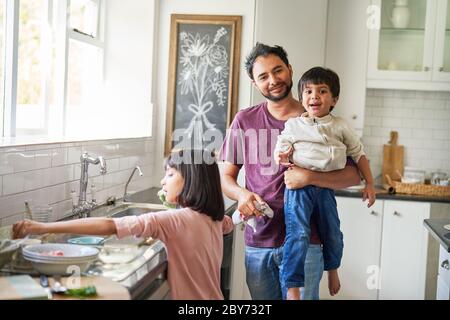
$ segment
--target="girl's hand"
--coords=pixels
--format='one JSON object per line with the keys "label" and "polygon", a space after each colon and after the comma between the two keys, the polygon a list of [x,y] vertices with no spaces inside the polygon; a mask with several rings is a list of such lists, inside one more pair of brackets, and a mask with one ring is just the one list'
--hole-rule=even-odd
{"label": "girl's hand", "polygon": [[362,190],[363,194],[363,201],[366,201],[368,198],[368,203],[367,207],[371,207],[374,203],[376,198],[376,193],[373,184],[366,184],[365,188]]}
{"label": "girl's hand", "polygon": [[12,229],[13,233],[12,237],[14,238],[12,239],[23,238],[32,233],[33,233],[32,230],[35,231],[39,229],[39,228],[42,224],[37,222],[25,219],[14,224]]}
{"label": "girl's hand", "polygon": [[260,203],[262,203],[265,201],[257,194],[249,191],[245,189],[244,190],[241,194],[238,200],[238,209],[242,215],[247,216],[255,215],[258,216],[262,215],[262,213],[256,209],[256,208],[253,203],[254,199],[255,200]]}

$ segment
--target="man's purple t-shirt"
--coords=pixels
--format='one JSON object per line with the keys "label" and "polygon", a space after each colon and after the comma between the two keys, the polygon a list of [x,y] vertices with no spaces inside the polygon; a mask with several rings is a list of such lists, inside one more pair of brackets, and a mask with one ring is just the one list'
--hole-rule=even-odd
{"label": "man's purple t-shirt", "polygon": [[[284,172],[287,168],[275,164],[273,154],[278,135],[284,128],[285,121],[274,118],[268,110],[266,101],[258,105],[239,111],[232,123],[221,149],[220,160],[228,162],[245,168],[245,180],[247,189],[261,196],[274,211],[274,218],[263,217],[257,218],[256,233],[248,225],[245,230],[245,244],[253,247],[264,247],[268,248],[279,247],[284,244],[285,236],[284,205]],[[311,220],[311,243],[320,244],[316,224]]]}

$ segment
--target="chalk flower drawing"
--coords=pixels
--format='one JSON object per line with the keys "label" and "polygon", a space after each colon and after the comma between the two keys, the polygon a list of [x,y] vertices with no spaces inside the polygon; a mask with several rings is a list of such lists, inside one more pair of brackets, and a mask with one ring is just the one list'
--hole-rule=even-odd
{"label": "chalk flower drawing", "polygon": [[217,31],[212,42],[209,35],[202,36],[198,33],[192,34],[188,32],[180,32],[180,39],[181,52],[180,59],[181,68],[179,83],[182,95],[191,95],[194,102],[188,105],[188,110],[194,114],[187,129],[185,131],[190,140],[194,136],[195,141],[201,144],[203,133],[203,123],[207,129],[215,129],[215,125],[208,120],[207,114],[214,106],[213,100],[215,99],[218,106],[221,107],[225,106],[227,95],[227,85],[226,81],[229,73],[228,60],[228,55],[225,47],[218,42],[227,32],[226,28],[220,27]]}

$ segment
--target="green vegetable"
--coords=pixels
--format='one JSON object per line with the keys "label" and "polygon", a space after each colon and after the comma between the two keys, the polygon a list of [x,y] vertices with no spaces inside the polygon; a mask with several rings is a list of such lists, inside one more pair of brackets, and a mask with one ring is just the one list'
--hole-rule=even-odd
{"label": "green vegetable", "polygon": [[73,296],[75,297],[82,298],[96,296],[97,294],[96,287],[94,286],[88,286],[84,287],[75,289],[68,289],[65,293],[65,295]]}
{"label": "green vegetable", "polygon": [[176,205],[168,202],[166,200],[166,195],[164,191],[163,190],[159,190],[157,194],[159,198],[165,207],[166,206],[168,208],[176,208]]}

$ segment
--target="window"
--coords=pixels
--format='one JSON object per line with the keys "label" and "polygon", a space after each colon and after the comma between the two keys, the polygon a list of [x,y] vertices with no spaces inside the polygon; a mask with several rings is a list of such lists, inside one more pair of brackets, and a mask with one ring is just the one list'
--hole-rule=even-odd
{"label": "window", "polygon": [[5,57],[0,63],[0,75],[7,81],[0,81],[0,95],[4,103],[0,124],[3,137],[8,137],[28,135],[76,136],[80,126],[74,125],[95,102],[95,94],[100,88],[102,82],[104,45],[102,39],[102,11],[101,0],[0,0],[0,49]]}

